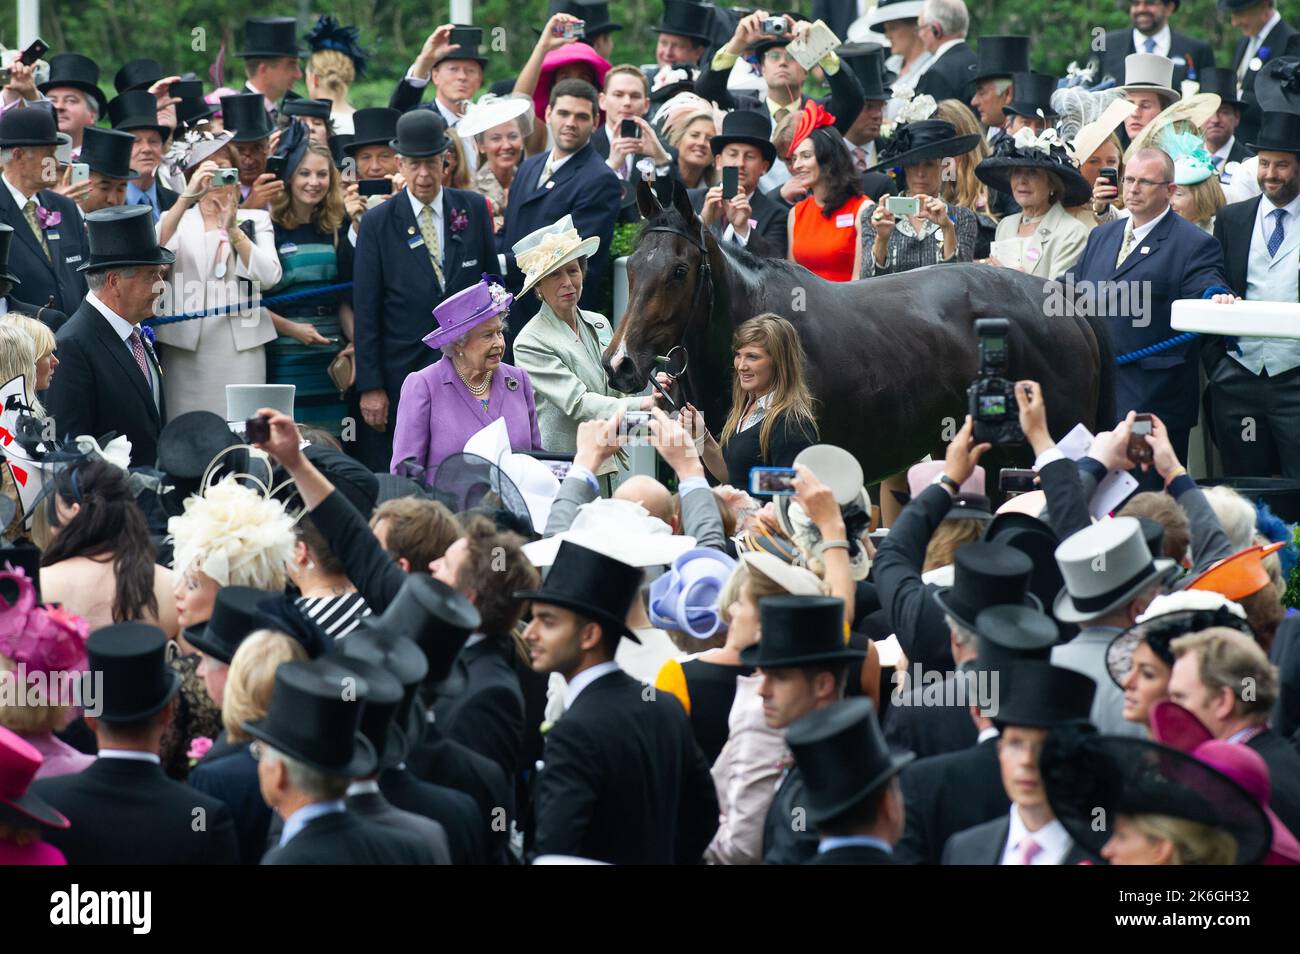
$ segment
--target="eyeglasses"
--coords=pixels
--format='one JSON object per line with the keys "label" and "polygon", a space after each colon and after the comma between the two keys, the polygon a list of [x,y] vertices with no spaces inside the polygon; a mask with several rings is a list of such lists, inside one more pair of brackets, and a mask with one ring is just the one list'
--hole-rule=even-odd
{"label": "eyeglasses", "polygon": [[774,63],[792,59],[784,49],[771,48],[764,52],[764,58],[765,61]]}
{"label": "eyeglasses", "polygon": [[1143,189],[1151,189],[1170,184],[1170,180],[1152,180],[1141,178],[1137,178],[1130,176],[1125,176],[1122,181],[1125,187],[1139,187]]}

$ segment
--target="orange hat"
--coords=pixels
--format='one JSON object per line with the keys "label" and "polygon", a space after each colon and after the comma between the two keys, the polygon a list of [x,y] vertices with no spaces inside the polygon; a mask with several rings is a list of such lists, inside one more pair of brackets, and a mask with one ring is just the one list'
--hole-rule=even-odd
{"label": "orange hat", "polygon": [[1188,584],[1187,589],[1216,591],[1231,600],[1238,601],[1263,589],[1271,581],[1263,565],[1263,558],[1285,546],[1284,541],[1267,545],[1256,545],[1216,562]]}

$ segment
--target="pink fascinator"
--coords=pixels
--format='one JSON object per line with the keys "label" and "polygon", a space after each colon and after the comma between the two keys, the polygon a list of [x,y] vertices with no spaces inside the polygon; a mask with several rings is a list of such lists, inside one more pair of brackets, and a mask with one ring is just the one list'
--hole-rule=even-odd
{"label": "pink fascinator", "polygon": [[29,672],[67,672],[84,670],[86,666],[85,644],[88,637],[88,625],[85,619],[67,612],[58,606],[37,606],[34,584],[22,569],[7,564],[0,572],[0,654],[17,663],[23,663]]}

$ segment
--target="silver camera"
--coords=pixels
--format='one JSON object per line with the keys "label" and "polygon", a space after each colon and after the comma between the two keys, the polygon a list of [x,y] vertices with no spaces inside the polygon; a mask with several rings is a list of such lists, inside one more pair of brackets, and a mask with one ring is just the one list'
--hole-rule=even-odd
{"label": "silver camera", "polygon": [[775,35],[779,36],[787,34],[788,30],[788,26],[784,17],[778,16],[772,16],[764,19],[762,23],[762,34]]}
{"label": "silver camera", "polygon": [[239,180],[239,172],[237,168],[219,168],[214,172],[211,182],[212,187],[223,187],[237,184]]}

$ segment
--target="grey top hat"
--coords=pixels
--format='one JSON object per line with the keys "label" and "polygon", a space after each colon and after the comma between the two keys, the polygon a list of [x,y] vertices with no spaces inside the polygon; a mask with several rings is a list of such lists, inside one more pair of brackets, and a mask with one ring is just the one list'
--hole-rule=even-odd
{"label": "grey top hat", "polygon": [[1054,615],[1062,622],[1083,623],[1120,607],[1146,587],[1166,578],[1176,565],[1171,559],[1153,559],[1138,520],[1130,517],[1119,517],[1099,522],[1070,536],[1057,547],[1055,555],[1066,585],[1055,600]]}
{"label": "grey top hat", "polygon": [[257,411],[263,407],[270,407],[293,418],[294,412],[295,385],[246,385],[226,384],[227,422],[242,422],[256,415]]}
{"label": "grey top hat", "polygon": [[1122,92],[1139,92],[1148,91],[1155,92],[1166,99],[1166,106],[1180,100],[1182,95],[1172,87],[1174,63],[1171,59],[1157,54],[1133,53],[1125,57],[1125,84],[1118,89]]}

